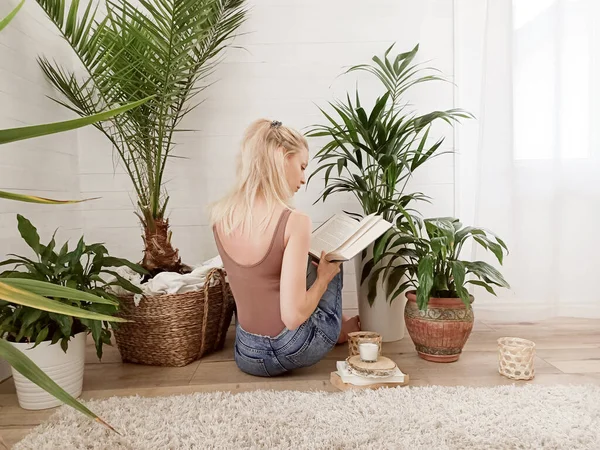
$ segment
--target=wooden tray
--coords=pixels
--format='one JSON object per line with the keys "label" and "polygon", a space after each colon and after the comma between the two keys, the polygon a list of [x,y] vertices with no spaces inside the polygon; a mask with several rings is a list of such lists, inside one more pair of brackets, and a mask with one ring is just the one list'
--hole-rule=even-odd
{"label": "wooden tray", "polygon": [[333,386],[342,391],[353,390],[357,390],[386,388],[392,388],[401,386],[405,386],[409,384],[409,377],[406,373],[404,382],[382,383],[377,383],[363,386],[355,385],[348,383],[344,383],[341,379],[337,372],[331,372],[330,377],[330,381]]}

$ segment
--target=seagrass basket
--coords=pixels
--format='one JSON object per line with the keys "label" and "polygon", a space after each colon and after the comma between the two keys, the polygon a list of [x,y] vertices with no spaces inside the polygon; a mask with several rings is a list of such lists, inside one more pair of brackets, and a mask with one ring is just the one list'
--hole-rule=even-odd
{"label": "seagrass basket", "polygon": [[184,366],[208,354],[223,348],[227,331],[230,325],[234,308],[234,301],[223,269],[212,269],[207,275],[203,290],[179,294],[169,294],[142,298],[137,307],[132,296],[121,296],[121,309],[118,316],[133,321],[126,323],[119,323],[114,332],[118,348],[124,362],[163,366]]}

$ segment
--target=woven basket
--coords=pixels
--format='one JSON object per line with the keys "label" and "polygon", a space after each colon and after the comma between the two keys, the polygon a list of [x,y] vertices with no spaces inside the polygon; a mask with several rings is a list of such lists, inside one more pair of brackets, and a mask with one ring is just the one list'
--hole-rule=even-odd
{"label": "woven basket", "polygon": [[499,364],[498,369],[500,374],[511,379],[520,380],[529,380],[534,378],[535,374],[534,366],[535,348],[535,343],[531,341],[524,339],[512,337],[503,337],[498,340]]}
{"label": "woven basket", "polygon": [[121,310],[118,315],[133,322],[119,324],[115,331],[115,337],[123,361],[142,364],[164,366],[184,366],[207,354],[223,348],[227,331],[230,325],[234,308],[233,300],[223,269],[212,269],[207,275],[203,290],[180,294],[164,295],[144,297],[136,307],[132,296],[121,297]]}
{"label": "woven basket", "polygon": [[359,342],[372,342],[378,344],[378,356],[381,356],[381,348],[382,338],[380,334],[375,332],[365,331],[360,331],[356,332],[352,332],[348,333],[348,340],[349,356],[359,355],[359,348],[358,346]]}

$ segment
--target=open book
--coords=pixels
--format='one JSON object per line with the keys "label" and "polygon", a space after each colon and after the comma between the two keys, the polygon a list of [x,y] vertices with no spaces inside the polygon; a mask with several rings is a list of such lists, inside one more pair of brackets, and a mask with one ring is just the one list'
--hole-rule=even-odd
{"label": "open book", "polygon": [[351,259],[359,253],[387,231],[393,225],[380,216],[373,214],[365,216],[360,222],[343,213],[339,213],[331,217],[319,227],[314,230],[311,236],[310,254],[315,258],[319,259],[322,251],[327,252],[327,261],[347,261]]}

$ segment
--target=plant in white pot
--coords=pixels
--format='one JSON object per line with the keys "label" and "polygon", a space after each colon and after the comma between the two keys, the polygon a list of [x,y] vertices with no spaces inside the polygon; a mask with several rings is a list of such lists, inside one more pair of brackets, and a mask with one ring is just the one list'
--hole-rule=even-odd
{"label": "plant in white pot", "polygon": [[[431,158],[441,154],[444,137],[431,142],[430,133],[433,125],[443,121],[451,125],[460,119],[472,117],[467,113],[458,109],[418,114],[408,108],[405,94],[414,85],[441,80],[432,69],[426,69],[412,62],[418,53],[418,46],[405,53],[390,55],[393,45],[385,53],[383,59],[374,55],[372,64],[365,64],[352,67],[346,72],[365,71],[373,75],[381,82],[383,93],[370,109],[363,105],[357,89],[354,102],[349,94],[345,101],[330,102],[332,113],[321,110],[329,123],[322,125],[316,125],[308,133],[308,137],[323,137],[328,140],[315,157],[318,162],[318,168],[309,179],[324,171],[324,188],[319,199],[324,201],[333,194],[340,192],[350,192],[356,197],[362,209],[362,215],[377,214],[389,221],[399,230],[408,230],[407,218],[417,213],[413,202],[429,198],[420,192],[406,192],[406,186],[412,174]],[[362,329],[380,332],[384,341],[394,341],[402,338],[404,334],[401,302],[391,303],[391,297],[386,294],[388,280],[371,277],[369,273],[374,265],[373,253],[377,254],[390,236],[389,232],[372,245],[355,260],[356,264],[359,310]]]}
{"label": "plant in white pot", "polygon": [[[461,258],[461,252],[468,239],[492,253],[501,265],[508,250],[506,244],[490,231],[469,226],[465,227],[455,218],[435,218],[422,221],[409,219],[410,235],[395,229],[381,255],[390,257],[385,267],[376,269],[377,272],[383,272],[396,282],[408,276],[409,280],[400,285],[393,285],[392,299],[398,297],[408,288],[413,287],[406,294],[407,300],[404,313],[408,331],[421,358],[436,362],[452,362],[458,359],[473,327],[474,317],[472,305],[474,298],[468,291],[469,284],[482,287],[495,296],[494,287],[509,288],[509,285],[498,270],[485,261],[469,261]],[[404,249],[401,256],[397,254],[397,248]]]}
{"label": "plant in white pot", "polygon": [[[192,269],[182,262],[177,248],[173,247],[168,214],[169,195],[166,190],[165,172],[169,161],[175,159],[174,150],[181,132],[190,131],[182,128],[182,120],[200,104],[196,97],[209,85],[207,79],[246,16],[244,0],[105,0],[100,2],[106,11],[98,13],[92,2],[83,3],[61,0],[36,0],[73,50],[84,71],[77,73],[44,57],[40,58],[40,65],[49,80],[66,98],[56,100],[83,116],[106,110],[126,99],[152,98],[144,105],[96,126],[112,145],[135,190],[137,214],[143,231],[143,259],[141,264],[148,272],[145,282],[162,272],[188,274]],[[137,305],[132,297],[122,298],[123,306],[121,316],[135,321],[114,334],[123,359],[129,362],[160,365],[185,365],[200,357],[207,348],[212,350],[223,344],[219,337],[217,346],[199,344],[206,339],[204,321],[209,319],[200,313],[205,296],[199,291],[195,293],[147,296]],[[223,311],[223,317],[215,321],[226,330],[233,310],[228,297],[222,300],[226,307],[217,307],[216,311]],[[184,324],[185,331],[173,333],[171,321]],[[223,335],[221,328],[218,333],[210,331],[209,337]]]}
{"label": "plant in white pot", "polygon": [[[0,300],[0,338],[5,339],[22,352],[70,394],[74,397],[81,395],[84,369],[86,336],[90,332],[95,343],[97,356],[101,359],[104,344],[111,345],[111,332],[109,326],[116,327],[114,315],[118,310],[119,303],[117,298],[105,289],[110,286],[117,286],[138,293],[140,289],[114,273],[113,267],[127,266],[139,273],[146,273],[143,268],[126,260],[109,256],[106,247],[99,243],[86,245],[82,237],[71,251],[66,241],[57,252],[54,235],[47,245],[41,244],[37,229],[25,217],[18,215],[18,228],[21,236],[36,255],[32,258],[12,254],[10,259],[0,262],[0,266],[15,265],[12,269],[0,273],[0,280],[18,286],[20,282],[50,283],[93,295],[97,298],[93,303],[88,301],[62,298],[60,290],[55,290],[54,300],[63,304],[80,309],[83,314],[78,318]],[[19,404],[25,409],[44,409],[60,405],[62,402],[13,369]],[[101,278],[104,273],[110,276]],[[105,282],[109,277],[113,281]]]}
{"label": "plant in white pot", "polygon": [[[57,297],[82,302],[104,304],[105,299],[96,295],[43,281],[18,278],[2,278],[0,282],[0,306],[4,307],[10,304],[16,307],[24,306],[49,313],[60,314],[71,317],[101,321],[112,318],[56,300],[52,297]],[[11,343],[4,339],[0,339],[0,358],[8,363],[11,368],[65,404],[114,431],[112,427],[67,392],[28,358],[26,354],[13,347]],[[5,129],[0,129],[0,145],[73,130],[105,120],[145,103],[147,98],[136,102],[128,103],[94,115],[59,122]],[[47,198],[16,192],[0,191],[0,198],[13,201],[50,205],[60,205],[76,203],[89,200],[66,200]],[[15,17],[24,3],[23,0],[4,18],[0,19],[0,31],[4,29]],[[125,322],[120,318],[113,318],[118,322]]]}

